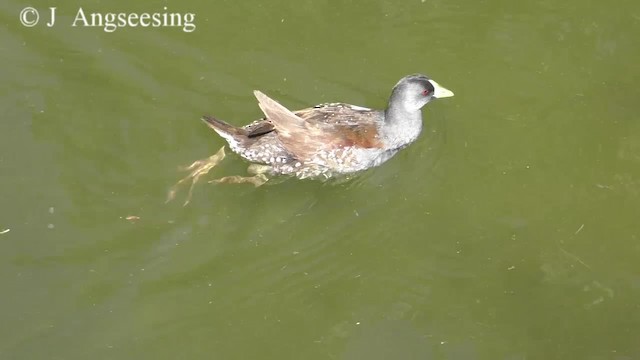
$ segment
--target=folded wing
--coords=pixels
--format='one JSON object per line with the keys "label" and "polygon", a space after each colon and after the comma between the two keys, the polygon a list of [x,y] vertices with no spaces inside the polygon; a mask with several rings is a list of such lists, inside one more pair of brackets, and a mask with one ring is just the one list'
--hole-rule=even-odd
{"label": "folded wing", "polygon": [[294,113],[285,107],[261,92],[256,90],[254,94],[258,100],[259,106],[276,131],[280,140],[289,152],[301,158],[310,158],[318,152],[329,152],[337,149],[351,147],[370,148],[383,147],[378,137],[378,128],[375,120],[379,116],[378,112],[369,109],[353,107],[345,104],[328,104],[298,111]]}

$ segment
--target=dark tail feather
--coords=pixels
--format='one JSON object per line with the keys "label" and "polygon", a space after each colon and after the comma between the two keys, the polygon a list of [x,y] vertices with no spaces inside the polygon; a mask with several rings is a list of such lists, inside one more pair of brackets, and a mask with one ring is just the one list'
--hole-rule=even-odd
{"label": "dark tail feather", "polygon": [[210,116],[204,115],[202,119],[208,126],[217,131],[231,135],[235,138],[239,138],[246,137],[247,135],[245,130],[241,128],[231,125],[223,121]]}

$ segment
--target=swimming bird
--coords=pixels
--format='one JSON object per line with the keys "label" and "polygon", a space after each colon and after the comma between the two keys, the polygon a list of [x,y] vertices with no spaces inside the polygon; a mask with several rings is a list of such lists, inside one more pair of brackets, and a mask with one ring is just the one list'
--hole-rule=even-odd
{"label": "swimming bird", "polygon": [[[226,140],[231,150],[252,163],[248,171],[255,176],[229,176],[210,181],[220,183],[251,183],[257,186],[264,184],[272,175],[290,175],[300,179],[313,178],[328,179],[336,176],[355,173],[382,164],[418,138],[422,129],[422,107],[434,99],[452,97],[453,93],[425,75],[416,74],[403,77],[393,88],[386,109],[378,110],[342,103],[326,103],[293,112],[258,90],[254,91],[259,106],[265,116],[242,127],[238,127],[211,116],[203,116],[203,121]],[[192,179],[188,202],[195,182],[225,157],[224,146],[217,153],[206,159],[196,161],[186,168],[192,172],[177,184]],[[169,195],[171,199],[175,193],[175,186]]]}

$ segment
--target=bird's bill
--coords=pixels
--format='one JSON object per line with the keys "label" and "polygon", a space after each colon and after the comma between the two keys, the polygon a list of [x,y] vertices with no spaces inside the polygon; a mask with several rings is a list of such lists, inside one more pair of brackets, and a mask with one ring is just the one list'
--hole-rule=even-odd
{"label": "bird's bill", "polygon": [[428,80],[432,85],[434,88],[434,92],[433,97],[436,98],[441,99],[439,98],[453,97],[454,95],[455,94],[451,91],[443,87],[436,82],[432,80]]}

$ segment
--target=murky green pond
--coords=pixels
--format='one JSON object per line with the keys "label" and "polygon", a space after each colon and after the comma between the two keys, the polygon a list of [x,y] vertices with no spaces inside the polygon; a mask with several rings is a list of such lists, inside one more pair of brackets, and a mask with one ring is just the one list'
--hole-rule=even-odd
{"label": "murky green pond", "polygon": [[[640,91],[640,7],[637,2],[481,1],[224,1],[106,2],[96,1],[24,2],[13,0],[0,4],[0,288],[0,359],[640,359]],[[433,102],[423,109],[425,127],[421,138],[387,163],[343,184],[291,181],[260,187],[198,183],[191,203],[184,208],[185,188],[172,203],[164,204],[168,188],[184,175],[177,167],[212,154],[225,143],[198,119],[206,112],[240,125],[262,115],[251,92],[259,88],[294,110],[330,100],[383,108],[391,88],[402,75],[424,72],[457,94],[454,98]],[[81,7],[84,13],[194,13],[194,27],[87,27],[76,21]],[[244,173],[247,163],[230,155],[207,178]],[[29,28],[20,23],[35,20],[34,12],[20,12],[30,5],[40,12],[39,24]],[[56,7],[56,22],[50,28],[50,7]]]}

